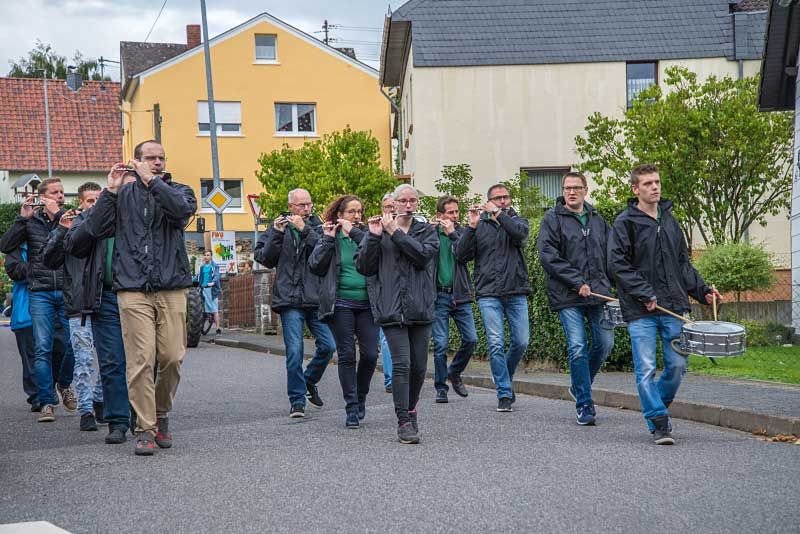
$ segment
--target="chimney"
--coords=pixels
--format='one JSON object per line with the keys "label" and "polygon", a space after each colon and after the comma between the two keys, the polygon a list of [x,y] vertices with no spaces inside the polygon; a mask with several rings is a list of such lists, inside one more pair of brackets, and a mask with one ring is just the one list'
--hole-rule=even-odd
{"label": "chimney", "polygon": [[82,87],[83,83],[82,77],[80,73],[73,67],[69,65],[68,72],[66,78],[66,85],[73,91],[78,91]]}
{"label": "chimney", "polygon": [[201,32],[200,25],[194,24],[186,26],[186,35],[187,47],[190,49],[195,47],[201,44]]}

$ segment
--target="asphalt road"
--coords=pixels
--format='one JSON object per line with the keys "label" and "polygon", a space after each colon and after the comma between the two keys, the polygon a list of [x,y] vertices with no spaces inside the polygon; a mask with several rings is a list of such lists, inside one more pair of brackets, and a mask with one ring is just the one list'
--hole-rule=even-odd
{"label": "asphalt road", "polygon": [[493,392],[472,388],[468,399],[452,398],[449,405],[433,404],[433,384],[427,383],[419,409],[421,445],[411,446],[397,444],[391,398],[376,375],[368,401],[366,421],[359,430],[345,430],[343,406],[335,366],[326,371],[320,390],[326,405],[303,420],[289,420],[283,359],[246,351],[205,345],[188,353],[171,423],[176,446],[151,458],[134,457],[132,445],[104,445],[105,428],[95,433],[78,432],[78,418],[57,409],[57,422],[39,425],[23,400],[19,359],[11,332],[2,327],[0,341],[0,524],[45,520],[72,532],[456,532],[639,532],[643,531],[734,532],[787,532],[800,525],[800,446],[764,442],[750,435],[681,420],[675,421],[676,447],[652,445],[638,413],[600,407],[598,427],[577,427],[571,403],[519,395],[513,414],[498,414]]}

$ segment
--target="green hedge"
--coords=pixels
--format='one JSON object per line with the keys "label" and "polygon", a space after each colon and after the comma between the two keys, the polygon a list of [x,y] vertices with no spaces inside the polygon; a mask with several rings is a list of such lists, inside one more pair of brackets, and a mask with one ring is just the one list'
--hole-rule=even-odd
{"label": "green hedge", "polygon": [[[565,336],[557,314],[549,310],[545,286],[545,275],[539,259],[536,238],[538,234],[540,219],[530,220],[530,236],[525,248],[525,252],[532,288],[532,292],[528,299],[530,327],[530,341],[524,359],[530,367],[568,370],[568,361]],[[615,370],[632,370],[632,355],[629,337],[626,329],[615,329],[615,347],[606,364],[606,369]],[[475,353],[479,358],[488,358],[488,348],[481,317],[477,305],[473,305],[473,309],[478,337],[478,346]],[[457,348],[459,339],[455,326],[451,321],[450,330],[450,348]],[[508,334],[506,330],[506,344],[508,344]]]}

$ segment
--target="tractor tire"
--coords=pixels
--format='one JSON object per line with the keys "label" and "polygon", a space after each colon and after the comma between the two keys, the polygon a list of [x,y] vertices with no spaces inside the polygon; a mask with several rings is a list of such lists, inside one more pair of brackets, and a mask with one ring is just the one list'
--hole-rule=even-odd
{"label": "tractor tire", "polygon": [[193,348],[198,346],[201,337],[203,324],[203,304],[202,297],[196,289],[192,288],[187,293],[187,347]]}

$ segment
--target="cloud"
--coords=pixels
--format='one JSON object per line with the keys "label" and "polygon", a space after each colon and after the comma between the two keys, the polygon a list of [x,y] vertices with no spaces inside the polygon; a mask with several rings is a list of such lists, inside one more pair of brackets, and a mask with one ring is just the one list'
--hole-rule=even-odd
{"label": "cloud", "polygon": [[[164,0],[25,0],[27,1],[1,1],[0,18],[3,22],[3,30],[0,34],[0,75],[7,75],[10,61],[25,56],[35,45],[37,39],[50,44],[60,54],[71,58],[78,49],[85,57],[119,59],[119,41],[142,41],[152,26]],[[209,34],[215,36],[265,11],[304,31],[322,39],[321,26],[326,19],[332,24],[356,29],[335,28],[331,32],[334,46],[351,47],[369,64],[376,67],[383,22],[387,9],[386,0],[305,0],[301,2],[287,2],[283,0],[207,0]],[[198,0],[169,0],[147,41],[185,43],[185,25],[200,23],[201,18]],[[107,73],[117,80],[120,72],[114,65]]]}

